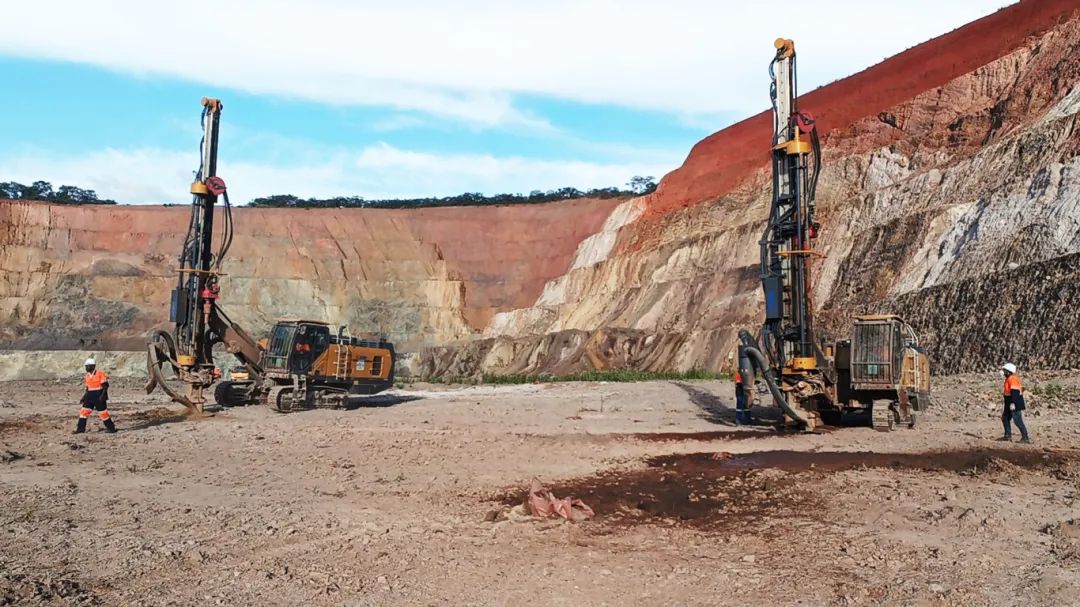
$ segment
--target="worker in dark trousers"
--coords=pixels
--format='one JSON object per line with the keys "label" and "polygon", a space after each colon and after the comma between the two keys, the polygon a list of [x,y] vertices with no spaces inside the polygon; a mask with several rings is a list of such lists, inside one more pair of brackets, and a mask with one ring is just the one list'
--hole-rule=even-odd
{"label": "worker in dark trousers", "polygon": [[107,409],[108,391],[108,376],[96,368],[96,362],[94,358],[88,358],[85,362],[86,374],[84,379],[86,389],[80,402],[81,408],[75,433],[85,433],[87,421],[93,411],[97,410],[107,432],[116,433],[116,428]]}
{"label": "worker in dark trousers", "polygon": [[1023,417],[1023,412],[1026,408],[1021,383],[1017,373],[1017,367],[1011,363],[1007,363],[1002,366],[1001,370],[1005,378],[1003,391],[1004,407],[1002,417],[1004,429],[1004,435],[999,441],[1011,441],[1012,435],[1011,426],[1014,422],[1021,434],[1021,443],[1027,444],[1031,442]]}
{"label": "worker in dark trousers", "polygon": [[736,369],[734,375],[736,398],[736,425],[743,425],[749,424],[751,420],[748,405],[748,401],[742,374],[740,370]]}

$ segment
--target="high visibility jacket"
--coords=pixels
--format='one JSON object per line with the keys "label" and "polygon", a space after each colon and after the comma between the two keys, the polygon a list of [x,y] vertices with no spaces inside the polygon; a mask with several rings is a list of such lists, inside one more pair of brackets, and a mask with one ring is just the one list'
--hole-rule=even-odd
{"label": "high visibility jacket", "polygon": [[96,370],[92,373],[87,373],[85,377],[85,383],[87,391],[92,391],[101,390],[108,381],[106,374],[99,370]]}
{"label": "high visibility jacket", "polygon": [[1004,405],[1007,410],[1011,404],[1017,410],[1023,410],[1027,407],[1024,401],[1021,382],[1017,374],[1011,374],[1005,380],[1003,390]]}

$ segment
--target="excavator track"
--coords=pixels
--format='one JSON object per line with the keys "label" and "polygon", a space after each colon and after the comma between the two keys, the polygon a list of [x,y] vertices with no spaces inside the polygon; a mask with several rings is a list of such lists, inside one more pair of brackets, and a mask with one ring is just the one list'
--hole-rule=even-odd
{"label": "excavator track", "polygon": [[293,403],[293,394],[294,390],[292,386],[276,386],[271,388],[267,396],[267,404],[273,410],[280,413],[287,413],[294,410]]}
{"label": "excavator track", "polygon": [[890,432],[895,428],[896,422],[896,416],[889,401],[880,400],[873,403],[871,409],[871,415],[872,425],[874,429],[880,432]]}

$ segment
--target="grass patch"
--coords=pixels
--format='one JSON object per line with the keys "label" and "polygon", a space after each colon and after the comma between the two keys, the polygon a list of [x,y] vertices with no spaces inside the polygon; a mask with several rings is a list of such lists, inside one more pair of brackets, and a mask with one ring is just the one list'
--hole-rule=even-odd
{"label": "grass patch", "polygon": [[447,384],[500,385],[550,383],[581,382],[632,382],[673,380],[680,381],[731,379],[731,375],[705,370],[696,369],[682,372],[657,372],[626,370],[585,371],[567,375],[556,375],[547,373],[533,374],[510,374],[504,375],[484,374],[479,377],[436,377],[426,378],[421,381],[436,384]]}
{"label": "grass patch", "polygon": [[1065,387],[1060,384],[1054,383],[1040,383],[1032,386],[1031,393],[1036,396],[1044,396],[1052,398],[1061,398],[1065,396]]}

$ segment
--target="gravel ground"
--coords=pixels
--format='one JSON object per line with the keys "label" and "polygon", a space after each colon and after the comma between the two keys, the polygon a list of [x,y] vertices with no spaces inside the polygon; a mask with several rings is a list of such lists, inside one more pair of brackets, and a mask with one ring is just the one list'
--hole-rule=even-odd
{"label": "gravel ground", "polygon": [[[158,395],[146,397],[134,381],[118,381],[111,405],[120,433],[104,434],[95,418],[87,435],[73,436],[79,381],[0,383],[0,604],[131,605],[517,605],[542,599],[547,605],[1080,605],[1080,373],[1028,375],[1032,446],[999,443],[997,378],[977,375],[936,379],[935,404],[916,429],[883,434],[858,425],[811,434],[778,433],[768,426],[735,428],[732,385],[721,382],[594,383],[489,387],[416,386],[371,398],[355,408],[280,415],[260,407],[237,408],[196,420]],[[534,476],[562,495],[579,496],[598,513],[595,519],[578,524],[530,519],[516,507]]]}

